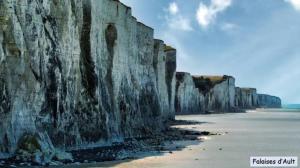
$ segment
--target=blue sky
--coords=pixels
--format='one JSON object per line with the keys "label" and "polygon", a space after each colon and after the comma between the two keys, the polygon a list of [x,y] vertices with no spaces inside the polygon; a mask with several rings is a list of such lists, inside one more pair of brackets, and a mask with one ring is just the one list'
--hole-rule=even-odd
{"label": "blue sky", "polygon": [[265,93],[280,96],[284,103],[300,103],[300,65],[300,0],[162,0],[120,0],[125,4],[132,7],[133,14],[139,20],[155,29],[155,37],[163,40],[168,44],[174,46],[177,50],[178,71],[184,71],[199,75],[205,74],[214,75],[233,75],[236,79],[236,85],[243,87],[256,87],[260,93]]}

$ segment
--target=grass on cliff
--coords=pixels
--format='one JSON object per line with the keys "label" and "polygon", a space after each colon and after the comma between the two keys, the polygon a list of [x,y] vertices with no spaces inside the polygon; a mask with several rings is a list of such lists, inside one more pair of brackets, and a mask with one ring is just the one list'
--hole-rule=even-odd
{"label": "grass on cliff", "polygon": [[224,80],[224,76],[202,76],[206,79],[208,79],[213,83],[215,83],[220,82]]}
{"label": "grass on cliff", "polygon": [[242,88],[240,89],[244,92],[246,92],[250,93],[256,90],[255,88]]}
{"label": "grass on cliff", "polygon": [[198,88],[199,92],[203,93],[204,95],[208,93],[215,85],[220,83],[224,81],[230,77],[225,75],[223,76],[193,76],[193,80],[195,84],[196,88]]}
{"label": "grass on cliff", "polygon": [[165,50],[165,52],[174,50],[176,49],[168,45],[165,45],[164,52]]}
{"label": "grass on cliff", "polygon": [[195,80],[196,79],[202,80],[200,79],[204,80],[208,80],[214,85],[219,83],[225,80],[226,80],[226,76],[194,76]]}

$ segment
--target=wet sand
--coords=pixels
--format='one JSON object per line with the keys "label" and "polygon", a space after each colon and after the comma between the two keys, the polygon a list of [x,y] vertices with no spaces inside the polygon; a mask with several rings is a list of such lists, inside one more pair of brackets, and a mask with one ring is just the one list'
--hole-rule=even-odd
{"label": "wet sand", "polygon": [[179,141],[172,145],[181,145],[187,147],[179,151],[167,152],[164,154],[157,154],[153,153],[146,157],[139,159],[108,162],[82,165],[78,167],[107,167],[130,168],[150,168],[154,167],[161,168],[186,168],[190,167],[195,168],[245,168],[249,167],[249,160],[250,156],[296,156],[300,157],[300,112],[283,112],[279,110],[274,111],[272,110],[261,110],[259,111],[251,111],[247,113],[229,114],[203,115],[177,116],[176,119],[183,120],[193,120],[207,123],[196,125],[181,126],[183,127],[197,130],[214,132],[223,134],[224,135],[209,136],[201,143],[194,141]]}

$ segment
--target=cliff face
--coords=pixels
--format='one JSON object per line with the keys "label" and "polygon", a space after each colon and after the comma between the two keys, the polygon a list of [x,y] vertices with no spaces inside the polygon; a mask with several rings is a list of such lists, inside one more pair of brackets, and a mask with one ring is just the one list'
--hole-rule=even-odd
{"label": "cliff face", "polygon": [[175,119],[175,99],[176,91],[175,93],[176,81],[176,70],[177,66],[176,51],[175,49],[167,49],[165,44],[165,47],[166,59],[165,64],[166,62],[166,72],[165,70],[166,76],[166,81],[168,94],[169,106],[168,118],[171,119]]}
{"label": "cliff face", "polygon": [[258,107],[265,108],[280,108],[282,107],[281,100],[279,97],[263,94],[258,94]]}
{"label": "cliff face", "polygon": [[235,103],[236,107],[243,109],[252,109],[257,107],[258,105],[258,97],[257,92],[255,88],[242,88],[236,87],[235,90],[236,95],[235,96]]}
{"label": "cliff face", "polygon": [[58,1],[54,0],[32,1],[4,0],[0,2],[0,106],[0,152],[2,156],[13,153],[21,148],[20,144],[38,142],[38,148],[42,151],[51,150],[55,147],[65,149],[77,149],[83,147],[105,145],[121,141],[125,138],[144,136],[163,129],[163,122],[168,118],[174,118],[175,81],[176,57],[176,51],[164,51],[162,42],[153,40],[153,30],[139,22],[131,15],[131,9],[117,1],[107,0],[76,0]]}
{"label": "cliff face", "polygon": [[176,114],[195,114],[204,113],[205,111],[205,102],[204,95],[199,92],[197,88],[196,88],[192,77],[189,73],[181,72],[177,72],[176,75],[176,81],[177,79],[176,86],[176,96],[175,100]]}
{"label": "cliff face", "polygon": [[226,112],[235,111],[235,80],[233,77],[227,76],[194,76],[193,79],[196,87],[199,91],[199,92],[203,94],[205,98],[205,110],[209,112]]}
{"label": "cliff face", "polygon": [[159,100],[160,105],[162,109],[161,109],[164,116],[163,117],[167,119],[174,119],[175,115],[174,103],[175,95],[175,83],[176,61],[176,50],[172,51],[168,50],[167,52],[165,49],[165,44],[160,40],[154,40],[154,54],[153,65],[156,76],[156,83],[158,88]]}
{"label": "cliff face", "polygon": [[177,82],[176,87],[176,94],[175,105],[177,114],[193,114],[197,113],[199,114],[208,112],[211,113],[229,112],[233,112],[237,111],[235,103],[235,78],[228,76],[191,76],[189,73],[179,72],[176,75]]}
{"label": "cliff face", "polygon": [[45,158],[53,158],[57,149],[76,149],[113,144],[115,142],[122,142],[127,138],[148,136],[164,129],[166,121],[175,117],[175,109],[178,114],[213,112],[234,112],[237,106],[247,108],[257,106],[256,101],[260,107],[278,107],[281,103],[279,98],[266,95],[259,95],[257,100],[256,90],[235,89],[235,78],[228,76],[211,76],[193,77],[187,73],[176,73],[176,50],[166,45],[160,40],[153,40],[153,29],[138,22],[131,14],[131,9],[116,0],[46,0],[40,1],[0,0],[0,150],[0,158],[9,156],[14,153],[24,154],[31,154],[37,151]]}
{"label": "cliff face", "polygon": [[247,109],[254,109],[259,107],[274,108],[281,108],[281,102],[280,98],[273,96],[258,94],[256,88],[245,88],[235,87],[235,78],[228,76],[195,76],[191,77],[190,73],[181,72],[177,72],[176,77],[177,82],[176,87],[176,93],[175,106],[177,114],[193,114],[210,113],[233,112],[241,112]]}

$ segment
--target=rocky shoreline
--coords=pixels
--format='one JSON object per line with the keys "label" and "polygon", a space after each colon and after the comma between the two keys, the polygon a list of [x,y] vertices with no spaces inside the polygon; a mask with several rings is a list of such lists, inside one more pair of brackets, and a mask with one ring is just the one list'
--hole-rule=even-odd
{"label": "rocky shoreline", "polygon": [[169,123],[170,127],[166,131],[161,134],[154,135],[149,137],[138,138],[134,138],[128,139],[121,143],[116,143],[112,146],[100,147],[93,148],[80,150],[68,151],[73,156],[72,159],[59,160],[58,158],[54,158],[51,162],[38,162],[38,160],[32,159],[25,160],[19,155],[17,155],[8,159],[0,159],[0,167],[17,167],[40,166],[44,166],[46,167],[51,166],[78,165],[90,163],[95,163],[107,161],[113,161],[129,159],[135,159],[140,158],[143,154],[150,155],[153,153],[157,154],[170,153],[174,151],[182,150],[186,146],[179,146],[171,147],[170,144],[172,144],[176,141],[195,141],[200,143],[203,136],[208,136],[221,135],[221,134],[206,132],[208,131],[195,131],[190,129],[186,129],[178,128],[177,126],[187,125],[192,126],[196,126],[202,124],[201,122],[197,122],[181,120],[176,120]]}

